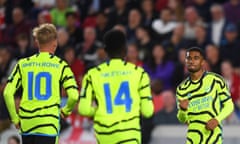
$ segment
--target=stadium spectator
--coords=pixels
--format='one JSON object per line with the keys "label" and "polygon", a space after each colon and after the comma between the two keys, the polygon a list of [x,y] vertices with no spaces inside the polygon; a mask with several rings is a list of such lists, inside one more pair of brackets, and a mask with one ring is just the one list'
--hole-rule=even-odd
{"label": "stadium spectator", "polygon": [[221,70],[220,69],[222,61],[222,58],[220,56],[220,52],[218,47],[212,44],[208,44],[210,45],[207,45],[205,51],[206,55],[206,59],[210,67],[210,71],[213,72],[218,73],[216,74],[221,74]]}
{"label": "stadium spectator", "polygon": [[227,21],[225,17],[224,11],[222,5],[218,4],[213,4],[215,5],[212,5],[210,10],[211,10],[212,21],[211,22],[209,25],[208,31],[209,35],[208,37],[210,38],[211,42],[217,46],[220,46],[224,39],[224,30],[228,22]]}
{"label": "stadium spectator", "polygon": [[177,21],[178,22],[183,22],[184,20],[184,8],[181,0],[168,0],[168,6],[171,10],[173,13],[173,20]]}
{"label": "stadium spectator", "polygon": [[141,67],[143,65],[142,61],[139,59],[139,51],[137,45],[134,43],[130,43],[132,44],[128,44],[127,53],[126,60],[129,62]]}
{"label": "stadium spectator", "polygon": [[236,38],[238,37],[237,28],[235,24],[229,23],[226,27],[224,33],[226,39],[223,42],[221,47],[220,48],[220,52],[221,56],[223,59],[227,59],[231,61],[231,62],[235,68],[240,67],[240,62],[239,51],[240,43],[238,39]]}
{"label": "stadium spectator", "polygon": [[99,12],[98,14],[97,12],[96,21],[96,29],[95,27],[97,35],[97,40],[101,41],[102,43],[103,39],[103,36],[110,28],[108,24],[108,19],[107,15],[103,12]]}
{"label": "stadium spectator", "polygon": [[75,46],[83,41],[83,32],[81,28],[78,20],[78,16],[76,12],[67,12],[66,15],[66,29],[69,35],[69,42],[70,44]]}
{"label": "stadium spectator", "polygon": [[185,48],[180,48],[177,55],[177,62],[175,62],[175,69],[172,77],[174,88],[176,88],[181,82],[182,81],[186,78],[189,74],[187,70],[187,68],[185,64],[186,50]]}
{"label": "stadium spectator", "polygon": [[51,23],[52,21],[51,15],[50,15],[49,11],[44,10],[40,12],[39,11],[37,18],[37,24],[40,25],[46,23]]}
{"label": "stadium spectator", "polygon": [[136,30],[139,25],[140,27],[141,21],[141,17],[142,19],[140,11],[137,9],[133,9],[129,11],[128,21],[128,25],[126,26],[127,38],[128,43],[131,42],[129,43],[134,42],[136,42],[137,38],[136,37]]}
{"label": "stadium spectator", "polygon": [[58,48],[56,50],[55,55],[60,56],[58,57],[63,58],[64,52],[66,48],[70,45],[69,37],[69,33],[67,32],[65,28],[61,28],[57,30],[57,36],[58,44]]}
{"label": "stadium spectator", "polygon": [[127,0],[114,0],[114,6],[111,8],[110,9],[108,13],[108,19],[109,25],[110,27],[114,27],[117,24],[127,25],[128,23],[128,18],[129,8],[127,6]]}
{"label": "stadium spectator", "polygon": [[226,19],[230,22],[236,24],[238,23],[240,19],[240,14],[239,16],[240,10],[240,1],[238,0],[230,0],[226,2],[223,7],[224,7],[224,11],[226,16]]}
{"label": "stadium spectator", "polygon": [[179,52],[180,48],[182,48],[186,46],[187,46],[187,42],[186,39],[183,38],[184,32],[184,25],[181,23],[179,23],[174,30],[172,35],[171,38],[166,40],[162,43],[166,51],[167,59],[177,61],[178,57],[178,50]]}
{"label": "stadium spectator", "polygon": [[176,26],[176,22],[172,21],[173,15],[170,9],[168,8],[164,8],[161,12],[160,17],[159,19],[155,19],[152,24],[152,28],[156,34],[156,35],[155,39],[159,41],[163,41],[167,39],[171,36],[172,32]]}
{"label": "stadium spectator", "polygon": [[210,8],[212,4],[212,1],[206,0],[193,0],[194,2],[193,6],[194,6],[198,13],[202,21],[203,21],[207,23],[209,23],[211,20]]}
{"label": "stadium spectator", "polygon": [[151,39],[151,35],[150,37],[149,30],[145,27],[141,26],[136,29],[137,46],[139,51],[139,57],[141,61],[146,62],[148,61],[151,56],[151,52],[154,45],[154,41]]}
{"label": "stadium spectator", "polygon": [[184,32],[184,38],[191,40],[194,40],[196,37],[194,30],[195,26],[198,24],[202,24],[202,22],[200,18],[198,13],[194,7],[187,7],[185,10],[185,22],[184,27],[185,25]]}
{"label": "stadium spectator", "polygon": [[156,12],[154,10],[154,4],[152,0],[142,0],[141,4],[142,18],[142,25],[146,27],[150,30],[151,30],[151,26],[153,21],[156,17]]}
{"label": "stadium spectator", "polygon": [[87,70],[92,67],[95,66],[95,62],[97,59],[97,52],[96,54],[97,48],[101,46],[101,44],[100,42],[96,40],[96,32],[94,28],[92,27],[87,27],[84,29],[83,36],[84,40],[77,48],[77,55],[81,57],[79,58],[82,59],[84,61],[86,70]]}
{"label": "stadium spectator", "polygon": [[50,12],[52,20],[52,23],[59,27],[66,27],[66,13],[69,12],[73,11],[74,10],[70,7],[68,7],[68,5],[67,0],[56,0],[56,7],[53,8],[53,10],[52,8]]}
{"label": "stadium spectator", "polygon": [[68,47],[64,50],[64,58],[69,65],[74,75],[74,77],[79,87],[80,90],[81,87],[82,78],[83,76],[85,71],[84,64],[82,61],[77,58],[77,55],[74,48],[70,46]]}
{"label": "stadium spectator", "polygon": [[12,12],[13,23],[7,26],[7,27],[4,33],[4,43],[7,44],[12,45],[10,46],[16,47],[16,37],[20,34],[26,34],[28,37],[28,39],[30,39],[29,36],[31,27],[31,25],[25,18],[24,12],[23,12],[22,8],[18,7],[15,7]]}
{"label": "stadium spectator", "polygon": [[18,59],[19,59],[31,56],[32,55],[37,52],[37,49],[35,49],[30,46],[30,42],[27,35],[25,34],[19,34],[16,39],[17,45],[17,50],[13,53],[15,54],[14,56]]}
{"label": "stadium spectator", "polygon": [[196,46],[201,48],[205,50],[206,46],[211,43],[208,37],[207,36],[206,26],[202,24],[197,24],[194,29],[195,34],[196,38],[194,42],[189,46]]}
{"label": "stadium spectator", "polygon": [[177,118],[177,111],[176,100],[174,92],[170,90],[166,90],[161,93],[161,96],[163,100],[163,106],[161,110],[156,113],[155,114],[153,120],[154,125],[160,125],[179,124],[179,122]]}
{"label": "stadium spectator", "polygon": [[172,78],[175,66],[174,63],[166,59],[166,54],[165,50],[162,45],[157,44],[153,47],[152,54],[152,55],[149,61],[143,65],[143,66],[145,70],[149,75],[152,81],[156,79],[162,81],[163,86],[163,90],[168,89],[173,87],[172,80]]}

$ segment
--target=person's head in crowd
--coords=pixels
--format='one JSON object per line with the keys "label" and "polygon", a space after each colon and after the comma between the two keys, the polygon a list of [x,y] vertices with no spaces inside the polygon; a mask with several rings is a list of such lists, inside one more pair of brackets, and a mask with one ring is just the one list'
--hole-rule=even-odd
{"label": "person's head in crowd", "polygon": [[208,1],[206,0],[194,0],[194,3],[197,5],[202,5],[206,3]]}
{"label": "person's head in crowd", "polygon": [[51,23],[52,19],[51,21],[51,16],[49,12],[46,10],[41,11],[38,15],[38,16],[37,20],[39,25],[46,23]]}
{"label": "person's head in crowd", "polygon": [[234,42],[237,38],[238,35],[237,30],[237,26],[235,24],[231,23],[229,23],[226,27],[224,31],[225,33],[226,40],[231,43],[232,42]]}
{"label": "person's head in crowd", "polygon": [[213,4],[215,5],[212,5],[210,9],[212,18],[212,20],[218,22],[220,20],[224,19],[224,10],[222,6],[223,5],[217,4]]}
{"label": "person's head in crowd", "polygon": [[151,90],[153,95],[158,95],[162,92],[163,88],[163,84],[161,80],[157,79],[153,79],[152,81],[151,79]]}
{"label": "person's head in crowd", "polygon": [[167,8],[163,8],[165,9],[162,9],[160,16],[161,20],[165,23],[166,23],[172,20],[173,19],[172,14],[172,13],[171,9]]}
{"label": "person's head in crowd", "polygon": [[168,0],[168,6],[167,4],[168,8],[169,8],[173,11],[174,15],[172,16],[174,16],[174,20],[178,21],[182,21],[180,22],[184,21],[184,9],[183,4],[181,0]]}
{"label": "person's head in crowd", "polygon": [[188,24],[189,23],[191,25],[195,24],[199,19],[199,16],[197,10],[193,7],[189,7],[185,9],[185,18]]}
{"label": "person's head in crowd", "polygon": [[240,3],[239,0],[228,0],[230,1],[230,5],[231,4],[234,6],[236,6]]}
{"label": "person's head in crowd", "polygon": [[141,24],[141,14],[139,10],[137,9],[131,9],[128,16],[128,26],[131,28],[135,28]]}
{"label": "person's head in crowd", "polygon": [[24,19],[24,13],[22,8],[20,7],[15,7],[12,11],[12,18],[13,22],[15,25],[21,23]]}
{"label": "person's head in crowd", "polygon": [[96,39],[96,32],[94,28],[92,27],[88,27],[84,28],[84,40],[85,42],[94,43],[94,42]]}
{"label": "person's head in crowd", "polygon": [[50,24],[46,23],[34,28],[33,31],[33,36],[35,39],[35,41],[40,51],[44,51],[52,53],[52,54],[56,52],[55,51],[58,45],[57,38],[57,32],[56,27],[52,24]]}
{"label": "person's head in crowd", "polygon": [[76,27],[77,21],[77,16],[76,12],[67,12],[66,15],[66,21],[67,27]]}
{"label": "person's head in crowd", "polygon": [[200,43],[205,41],[206,39],[207,32],[206,31],[205,25],[201,24],[197,24],[194,28],[197,42],[199,43],[200,41]]}
{"label": "person's head in crowd", "polygon": [[15,136],[10,136],[8,139],[8,143],[6,144],[20,144],[20,138],[19,137],[14,135]]}
{"label": "person's head in crowd", "polygon": [[206,46],[205,50],[206,56],[206,60],[211,64],[216,64],[218,62],[219,58],[219,49],[216,45],[210,44]]}
{"label": "person's head in crowd", "polygon": [[137,63],[139,60],[139,53],[137,45],[134,43],[130,43],[129,45],[128,43],[127,54],[127,61],[133,63],[133,64],[137,64]]}
{"label": "person's head in crowd", "polygon": [[147,28],[142,26],[139,26],[136,30],[136,36],[138,40],[141,40],[139,41],[146,39],[144,38],[149,38],[150,40],[150,37],[149,32]]}
{"label": "person's head in crowd", "polygon": [[29,40],[27,35],[25,34],[21,34],[17,35],[17,39],[16,37],[18,48],[21,50],[19,51],[24,51],[28,48],[29,44]]}
{"label": "person's head in crowd", "polygon": [[126,41],[126,37],[124,33],[122,31],[116,30],[112,29],[114,30],[111,30],[106,33],[105,32],[104,39],[105,51],[108,55],[109,58],[122,58],[122,59],[126,57],[127,47]]}
{"label": "person's head in crowd", "polygon": [[153,63],[152,67],[154,68],[154,66],[164,63],[166,59],[165,59],[166,57],[166,53],[164,47],[160,44],[155,44],[152,51],[152,56],[151,58],[153,59]]}
{"label": "person's head in crowd", "polygon": [[6,66],[6,65],[10,60],[12,56],[11,53],[12,55],[12,53],[9,47],[5,45],[4,45],[0,47],[0,65],[5,66]]}
{"label": "person's head in crowd", "polygon": [[163,100],[163,108],[168,112],[170,112],[174,110],[175,107],[176,109],[176,100],[174,92],[171,90],[166,90],[161,93]]}
{"label": "person's head in crowd", "polygon": [[126,7],[127,1],[128,0],[115,0],[114,2],[115,6],[118,10],[122,10]]}
{"label": "person's head in crowd", "polygon": [[229,79],[231,79],[234,71],[232,64],[229,60],[224,60],[221,64],[221,74],[224,78]]}
{"label": "person's head in crowd", "polygon": [[119,24],[115,25],[113,28],[114,30],[118,30],[124,33],[125,35],[126,33],[126,28],[123,26],[125,25]]}
{"label": "person's head in crowd", "polygon": [[105,53],[104,47],[98,47],[97,52],[96,50],[97,56],[99,58],[97,58],[100,63],[107,60],[108,57],[106,51]]}
{"label": "person's head in crowd", "polygon": [[102,26],[104,28],[107,24],[108,20],[107,15],[103,12],[98,12],[96,18],[96,25],[101,28]]}
{"label": "person's head in crowd", "polygon": [[57,35],[58,45],[61,47],[66,46],[68,44],[69,40],[69,35],[67,31],[65,30],[67,29],[61,28],[57,30]]}
{"label": "person's head in crowd", "polygon": [[67,0],[56,0],[56,6],[59,10],[63,10],[67,8],[68,2]]}
{"label": "person's head in crowd", "polygon": [[141,7],[142,10],[144,14],[147,14],[152,13],[154,9],[153,2],[152,0],[142,0]]}
{"label": "person's head in crowd", "polygon": [[178,60],[181,64],[185,65],[186,49],[184,48],[180,48],[178,52]]}
{"label": "person's head in crowd", "polygon": [[182,38],[183,37],[185,28],[183,23],[178,23],[176,27],[174,28],[173,35],[177,37]]}
{"label": "person's head in crowd", "polygon": [[64,58],[69,65],[71,65],[74,61],[76,57],[76,55],[75,51],[73,47],[70,46],[68,47],[64,50]]}

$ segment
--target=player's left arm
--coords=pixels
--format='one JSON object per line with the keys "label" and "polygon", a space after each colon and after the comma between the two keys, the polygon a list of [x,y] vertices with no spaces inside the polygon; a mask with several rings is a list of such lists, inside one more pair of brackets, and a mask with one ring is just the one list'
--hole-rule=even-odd
{"label": "player's left arm", "polygon": [[142,75],[140,80],[139,89],[138,89],[141,100],[141,107],[140,107],[142,115],[145,117],[151,117],[153,115],[154,109],[152,99],[150,87],[150,80],[148,74],[146,72],[142,72]]}
{"label": "player's left arm", "polygon": [[14,95],[17,90],[21,85],[22,78],[21,75],[20,68],[20,64],[18,63],[15,67],[8,79],[7,84],[4,90],[4,96],[5,102],[7,107],[12,121],[15,125],[19,124],[19,117],[17,113],[15,104],[14,99]]}
{"label": "player's left arm", "polygon": [[76,81],[72,72],[69,66],[68,65],[65,65],[64,69],[63,67],[63,72],[62,76],[63,74],[61,81],[65,90],[66,90],[68,96],[67,103],[62,109],[61,112],[64,116],[69,116],[72,111],[74,107],[78,100],[79,96],[78,87],[76,83]]}
{"label": "player's left arm", "polygon": [[227,86],[226,82],[222,79],[221,78],[221,83],[219,83],[218,96],[220,100],[220,102],[222,106],[222,108],[219,114],[216,118],[220,124],[222,121],[223,120],[233,112],[234,108],[234,107],[231,96],[229,89]]}
{"label": "player's left arm", "polygon": [[94,116],[96,109],[97,108],[92,106],[93,100],[93,92],[92,81],[90,77],[90,75],[86,74],[85,75],[82,82],[82,88],[80,94],[80,100],[78,108],[78,110],[81,115],[90,117]]}

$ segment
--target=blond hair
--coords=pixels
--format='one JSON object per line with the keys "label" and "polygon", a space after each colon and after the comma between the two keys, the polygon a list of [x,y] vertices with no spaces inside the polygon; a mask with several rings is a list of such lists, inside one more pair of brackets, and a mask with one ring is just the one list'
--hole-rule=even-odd
{"label": "blond hair", "polygon": [[57,32],[56,27],[52,24],[46,23],[44,24],[43,24],[39,26],[34,28],[33,31],[33,35],[36,40],[37,40],[40,45],[49,43],[50,42],[57,39]]}

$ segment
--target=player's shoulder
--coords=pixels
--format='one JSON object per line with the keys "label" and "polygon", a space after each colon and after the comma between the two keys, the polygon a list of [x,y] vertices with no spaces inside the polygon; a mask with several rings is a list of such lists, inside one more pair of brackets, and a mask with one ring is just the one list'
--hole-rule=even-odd
{"label": "player's shoulder", "polygon": [[208,78],[215,79],[220,81],[224,81],[224,78],[219,74],[212,72],[206,72],[206,78]]}
{"label": "player's shoulder", "polygon": [[185,87],[187,87],[191,82],[189,75],[188,77],[183,80],[177,87],[177,91],[179,91]]}

